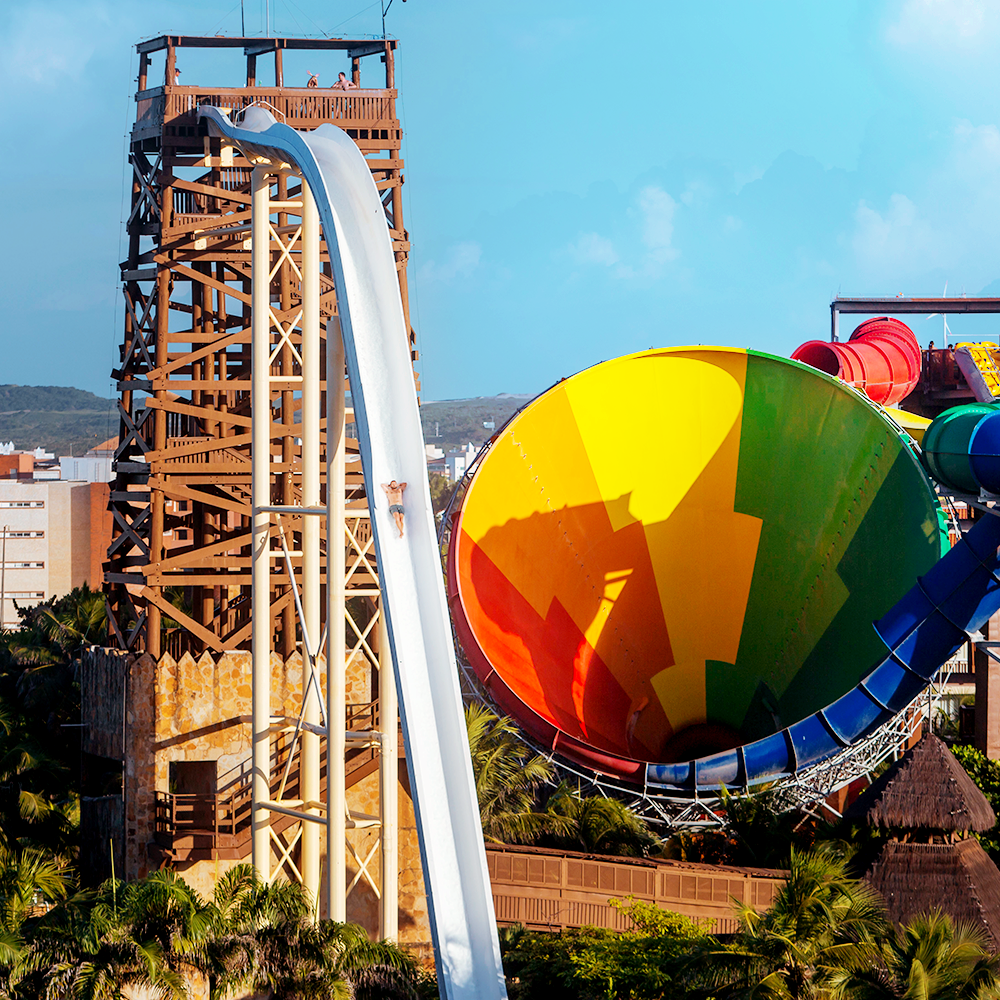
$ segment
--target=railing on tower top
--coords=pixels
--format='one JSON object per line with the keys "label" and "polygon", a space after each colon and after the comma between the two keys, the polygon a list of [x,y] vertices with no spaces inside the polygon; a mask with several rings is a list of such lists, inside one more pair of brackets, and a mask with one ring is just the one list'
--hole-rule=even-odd
{"label": "railing on tower top", "polygon": [[[346,122],[365,131],[392,132],[398,130],[394,104],[398,92],[384,89],[361,89],[344,92],[327,89],[256,87],[229,88],[185,86],[160,86],[136,93],[137,115],[133,131],[133,139],[145,134],[158,134],[165,125],[197,130],[196,110],[202,104],[239,112],[254,104],[267,108],[281,121],[298,128],[313,128],[326,122]],[[362,139],[376,138],[390,148],[399,137],[386,134],[358,136]]]}

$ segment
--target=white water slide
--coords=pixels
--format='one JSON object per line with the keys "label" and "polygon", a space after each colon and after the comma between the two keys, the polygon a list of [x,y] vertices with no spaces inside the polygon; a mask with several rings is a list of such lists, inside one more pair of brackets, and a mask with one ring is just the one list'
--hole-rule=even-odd
{"label": "white water slide", "polygon": [[[419,835],[439,980],[447,1000],[487,1000],[506,996],[490,886],[429,489],[423,438],[394,258],[385,213],[367,163],[356,144],[340,129],[328,123],[311,132],[297,132],[261,108],[250,107],[237,126],[213,107],[199,109],[214,131],[252,155],[296,166],[314,194],[331,259],[356,425],[375,539]],[[380,483],[405,480],[405,536],[399,539]]]}

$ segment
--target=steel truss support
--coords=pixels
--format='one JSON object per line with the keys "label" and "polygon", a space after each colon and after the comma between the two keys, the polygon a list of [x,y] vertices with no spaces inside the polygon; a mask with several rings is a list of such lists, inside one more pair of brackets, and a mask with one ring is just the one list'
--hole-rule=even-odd
{"label": "steel truss support", "polygon": [[[283,165],[258,162],[252,175],[252,367],[251,374],[253,542],[252,546],[253,776],[253,863],[262,879],[269,880],[283,867],[308,888],[318,904],[324,896],[331,919],[346,921],[348,893],[364,879],[380,901],[380,935],[394,939],[398,934],[397,847],[397,714],[395,685],[379,608],[362,627],[346,606],[347,582],[361,568],[378,584],[367,523],[367,508],[346,510],[346,455],[343,344],[335,316],[326,326],[326,441],[321,430],[321,342],[320,229],[315,200],[303,181],[299,202],[271,198],[272,182],[292,175]],[[272,635],[270,623],[271,566],[275,540],[279,540],[303,643],[303,688],[301,713],[295,721],[274,716],[270,702]],[[296,358],[301,388],[301,504],[275,504],[272,492],[272,398],[290,381],[286,371],[273,372],[286,346]],[[275,238],[286,248],[271,220],[276,211],[301,215],[302,223],[291,240],[301,240],[301,308],[291,323],[301,325],[301,352],[289,340],[289,328],[271,306],[271,290],[275,271],[272,250]],[[380,817],[351,813],[347,803],[345,754],[356,748],[371,748],[379,752]],[[378,727],[360,731],[347,727],[347,667],[357,657],[379,667]],[[271,769],[273,734],[291,729],[293,739],[276,797]],[[284,518],[301,518],[301,594],[287,542]],[[364,856],[347,840],[347,830],[376,829],[380,837]],[[287,775],[297,746],[300,760],[299,793],[295,799],[283,798]],[[273,813],[301,820],[291,840],[281,839],[270,825]],[[321,830],[326,827],[326,881],[321,885]],[[321,793],[321,740],[326,739],[326,791]],[[322,582],[326,576],[326,620],[335,626],[322,629]],[[377,880],[369,866],[380,847],[382,877]],[[326,504],[322,503],[321,461],[326,450]],[[352,883],[347,882],[347,853],[357,867]],[[323,650],[327,675],[325,698],[320,692]],[[342,538],[346,544],[322,546],[321,524],[328,540]],[[378,629],[377,653],[370,642],[373,627]],[[355,633],[348,653],[346,638],[348,628]],[[377,598],[378,589],[369,589],[363,596]],[[292,855],[299,848],[298,865]]]}

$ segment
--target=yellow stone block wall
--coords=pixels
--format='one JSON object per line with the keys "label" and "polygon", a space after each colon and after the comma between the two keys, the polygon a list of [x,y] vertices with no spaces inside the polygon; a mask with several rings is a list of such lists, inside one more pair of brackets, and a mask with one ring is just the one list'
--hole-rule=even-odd
{"label": "yellow stone block wall", "polygon": [[[126,858],[127,878],[140,877],[163,863],[170,864],[201,894],[209,897],[216,880],[239,860],[159,861],[148,850],[155,833],[154,791],[169,792],[171,761],[217,760],[219,792],[223,792],[248,772],[251,749],[251,655],[245,651],[231,651],[214,657],[206,652],[196,659],[186,652],[178,661],[165,654],[157,663],[145,654],[130,665],[127,712],[128,745],[125,775],[127,845]],[[399,761],[398,811],[400,940],[423,958],[430,956],[430,935],[415,819],[404,760]],[[273,652],[271,660],[272,713],[294,720],[301,710],[303,660],[298,652],[285,660]],[[369,884],[361,877],[348,899],[348,919],[363,925],[372,935],[378,934],[378,900]],[[379,776],[377,770],[347,790],[348,805],[353,812],[379,815]],[[348,667],[347,704],[364,704],[374,699],[368,662],[356,659]],[[360,858],[365,860],[377,838],[375,831],[349,831],[349,839]],[[377,886],[381,878],[381,852],[377,849],[366,865]],[[356,860],[347,853],[348,885],[360,868]],[[325,671],[321,666],[321,691],[325,686]]]}

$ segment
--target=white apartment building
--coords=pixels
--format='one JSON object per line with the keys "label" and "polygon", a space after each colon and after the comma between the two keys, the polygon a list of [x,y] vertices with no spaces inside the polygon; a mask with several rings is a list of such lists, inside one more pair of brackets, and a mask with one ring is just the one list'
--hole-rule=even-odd
{"label": "white apartment building", "polygon": [[101,585],[101,562],[110,537],[111,515],[105,510],[108,496],[106,483],[71,482],[55,480],[0,480],[0,622],[6,627],[15,627],[18,621],[15,605],[30,606],[54,596],[62,596],[86,582],[95,589]]}
{"label": "white apartment building", "polygon": [[479,447],[470,442],[462,448],[450,450],[445,460],[446,475],[451,481],[456,482],[464,476],[465,472],[472,463],[479,451]]}

